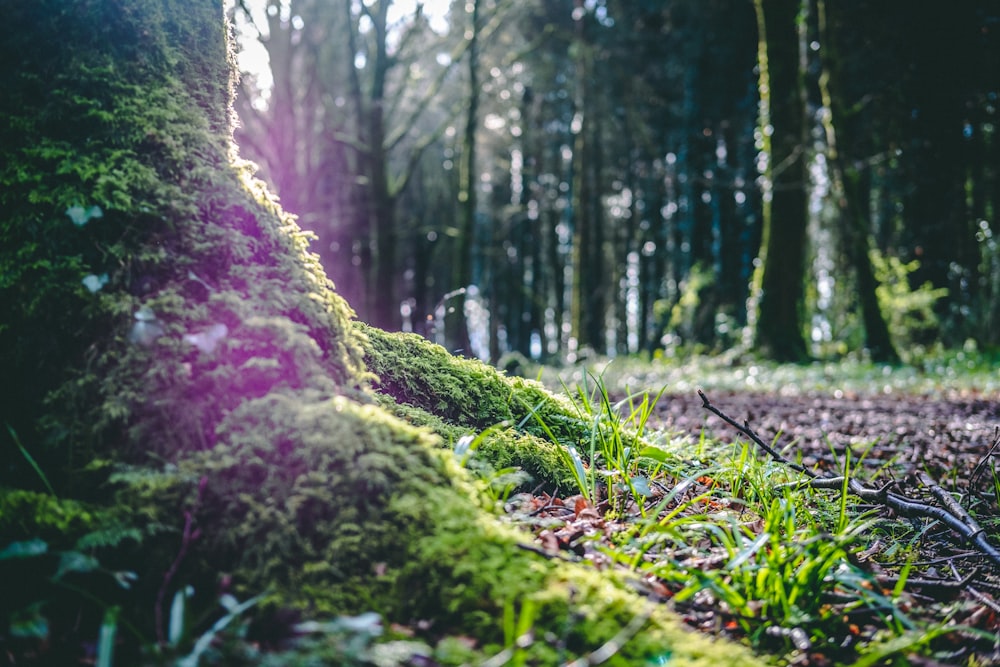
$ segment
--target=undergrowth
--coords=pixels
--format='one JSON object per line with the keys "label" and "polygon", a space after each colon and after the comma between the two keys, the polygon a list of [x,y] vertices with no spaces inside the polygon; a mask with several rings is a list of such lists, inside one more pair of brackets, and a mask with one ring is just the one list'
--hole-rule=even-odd
{"label": "undergrowth", "polygon": [[[649,416],[660,395],[625,393],[624,399],[614,400],[605,377],[588,374],[572,389],[562,384],[580,419],[589,423],[589,441],[561,442],[538,415],[533,416],[553,442],[559,443],[566,466],[573,470],[573,485],[561,495],[516,495],[504,505],[510,520],[535,533],[538,543],[553,557],[581,559],[602,567],[613,566],[631,572],[639,589],[678,612],[694,627],[743,640],[759,652],[790,664],[885,664],[917,654],[942,660],[964,639],[990,643],[981,631],[961,626],[947,605],[930,605],[907,586],[928,526],[892,518],[848,493],[846,480],[840,489],[814,489],[801,474],[755,450],[752,443],[691,437],[649,430]],[[837,460],[844,478],[867,474],[849,452]],[[985,473],[983,502],[1000,499],[1000,481]]]}

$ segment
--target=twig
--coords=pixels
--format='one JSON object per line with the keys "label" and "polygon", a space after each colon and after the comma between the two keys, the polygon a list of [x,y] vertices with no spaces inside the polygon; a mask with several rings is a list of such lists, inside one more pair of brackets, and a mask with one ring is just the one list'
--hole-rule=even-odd
{"label": "twig", "polygon": [[[971,586],[967,586],[966,589],[969,594],[983,604],[988,607],[996,613],[1000,614],[1000,607],[995,600],[975,588]],[[950,566],[954,575],[958,576],[958,571],[953,562]]]}
{"label": "twig", "polygon": [[[967,522],[965,518],[972,519],[963,510],[960,517],[947,510],[897,493],[889,492],[890,485],[877,489],[866,487],[854,478],[848,480],[847,487],[852,494],[866,501],[880,504],[893,510],[902,516],[910,518],[932,518],[944,524],[962,539],[972,544],[988,559],[995,565],[1000,566],[1000,551],[988,541],[985,533],[975,521]],[[841,488],[844,481],[843,477],[838,478],[824,477],[815,472],[789,460],[766,443],[746,422],[741,425],[713,405],[702,390],[697,390],[705,408],[739,430],[774,459],[803,474],[810,478],[810,485],[816,488]],[[835,485],[830,481],[834,479],[840,480]]]}
{"label": "twig", "polygon": [[970,514],[957,502],[953,496],[936,483],[925,472],[920,472],[918,476],[921,482],[938,500],[945,509],[968,526],[972,531],[974,536],[984,531]]}
{"label": "twig", "polygon": [[[960,579],[925,578],[909,577],[905,579],[906,587],[927,588],[944,591],[956,591],[967,590],[970,584],[978,573],[978,570],[974,570]],[[891,576],[879,576],[875,578],[881,586],[887,587],[894,586],[901,581],[901,577]],[[957,569],[954,574],[958,576]]]}
{"label": "twig", "polygon": [[985,470],[986,465],[993,456],[997,454],[1000,447],[1000,427],[996,427],[994,431],[994,437],[990,448],[987,452],[977,463],[969,479],[969,489],[975,488],[979,477]]}
{"label": "twig", "polygon": [[751,428],[746,420],[741,424],[736,421],[720,410],[711,403],[703,391],[699,389],[697,392],[703,402],[703,407],[713,413],[748,437],[770,456],[775,460],[782,463],[794,470],[814,479],[818,477],[817,473],[786,458],[770,446]]}
{"label": "twig", "polygon": [[548,559],[557,559],[573,563],[580,562],[580,559],[575,559],[567,556],[561,552],[552,552],[540,547],[534,545],[522,543],[517,543],[516,546],[523,550],[538,554]]}

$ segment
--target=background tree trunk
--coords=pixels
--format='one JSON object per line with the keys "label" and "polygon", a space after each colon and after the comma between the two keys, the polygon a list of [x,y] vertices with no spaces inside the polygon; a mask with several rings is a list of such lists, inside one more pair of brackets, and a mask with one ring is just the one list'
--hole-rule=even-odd
{"label": "background tree trunk", "polygon": [[848,110],[849,106],[844,97],[844,83],[836,45],[830,32],[825,0],[819,0],[816,4],[821,49],[822,73],[820,77],[820,87],[824,105],[828,112],[825,122],[828,164],[833,195],[837,200],[843,238],[849,263],[854,270],[858,288],[858,296],[864,329],[865,346],[874,362],[900,364],[900,358],[893,344],[886,321],[881,311],[876,291],[878,286],[870,258],[871,246],[871,227],[866,205],[870,200],[870,189],[863,186],[865,181],[858,168],[849,165],[861,162],[864,156],[846,153],[846,147],[856,145],[850,138],[852,125]]}
{"label": "background tree trunk", "polygon": [[759,51],[760,85],[762,105],[762,135],[768,159],[766,177],[770,184],[765,193],[763,246],[761,250],[758,283],[760,292],[754,344],[765,354],[782,361],[801,361],[808,356],[803,333],[803,289],[805,277],[805,244],[807,223],[805,110],[801,77],[799,19],[801,0],[756,0],[761,46]]}
{"label": "background tree trunk", "polygon": [[[476,162],[476,147],[478,123],[479,84],[478,67],[480,20],[480,0],[472,0],[470,16],[471,21],[468,56],[468,96],[466,106],[466,119],[462,149],[462,167],[460,172],[459,208],[460,222],[452,268],[453,273],[452,284],[455,289],[467,289],[473,282],[472,262],[476,227],[478,174]],[[474,356],[469,337],[469,330],[464,307],[467,295],[463,294],[445,305],[448,347],[467,356]]]}

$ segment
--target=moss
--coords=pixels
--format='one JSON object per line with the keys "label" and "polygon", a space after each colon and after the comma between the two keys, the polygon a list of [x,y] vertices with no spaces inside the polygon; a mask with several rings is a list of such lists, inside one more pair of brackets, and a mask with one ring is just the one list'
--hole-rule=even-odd
{"label": "moss", "polygon": [[[297,382],[305,372],[348,387],[366,382],[357,339],[348,322],[353,313],[335,292],[308,248],[309,241],[242,165],[230,164],[229,79],[221,7],[214,3],[66,3],[52,1],[19,6],[9,19],[25,28],[2,45],[9,61],[22,65],[5,69],[0,114],[12,121],[0,129],[6,159],[0,162],[0,301],[11,306],[0,324],[0,362],[5,378],[0,420],[11,424],[50,474],[65,485],[72,469],[126,432],[134,442],[154,443],[153,450],[201,446],[225,406],[204,415],[170,408],[187,403],[188,371],[213,373],[183,336],[223,323],[230,332],[228,351],[243,343],[247,357],[237,372],[250,374],[259,394],[271,383]],[[129,338],[142,307],[155,315],[159,338],[142,347]],[[201,376],[199,384],[239,396],[238,386]],[[270,317],[274,345],[261,341],[260,323]],[[95,293],[82,284],[87,275],[107,277]],[[292,379],[261,367],[279,363]],[[17,478],[20,467],[2,470],[3,477]],[[28,42],[51,45],[43,53]],[[288,346],[293,328],[300,340]]]}
{"label": "moss", "polygon": [[465,426],[451,424],[425,410],[403,403],[398,403],[392,398],[380,393],[376,399],[383,408],[395,416],[410,424],[430,429],[441,438],[445,447],[453,448],[460,438],[470,436],[475,438],[476,445],[472,465],[486,475],[492,470],[499,470],[510,467],[519,468],[530,476],[532,486],[542,483],[552,487],[571,488],[573,480],[563,458],[557,450],[558,445],[530,433],[513,428],[501,422],[498,428],[490,428],[480,432]]}
{"label": "moss", "polygon": [[[547,485],[566,487],[572,477],[541,424],[540,420],[562,445],[588,442],[592,423],[582,417],[565,398],[550,393],[539,383],[519,377],[509,377],[480,361],[452,356],[442,347],[414,334],[387,333],[359,323],[357,327],[364,335],[365,364],[377,377],[376,390],[400,406],[388,408],[409,421],[430,427],[450,442],[464,435],[489,430],[479,446],[480,455],[497,468],[516,465]],[[507,428],[494,430],[500,424]]]}
{"label": "moss", "polygon": [[432,620],[431,635],[475,637],[484,652],[499,651],[504,644],[503,619],[505,604],[534,615],[535,641],[526,651],[535,664],[555,664],[560,658],[552,637],[565,641],[566,658],[585,654],[616,636],[639,613],[650,617],[618,651],[617,664],[633,664],[670,653],[675,664],[748,664],[744,651],[685,631],[663,610],[628,592],[624,581],[558,561],[548,560],[518,547],[521,536],[482,511],[471,482],[430,432],[404,424],[374,406],[308,392],[270,395],[244,404],[222,423],[216,447],[183,460],[182,470],[205,479],[198,514],[203,538],[194,556],[204,559],[205,571],[232,571],[241,595],[266,591],[270,604],[295,606],[315,615],[356,614],[373,609],[398,624]]}

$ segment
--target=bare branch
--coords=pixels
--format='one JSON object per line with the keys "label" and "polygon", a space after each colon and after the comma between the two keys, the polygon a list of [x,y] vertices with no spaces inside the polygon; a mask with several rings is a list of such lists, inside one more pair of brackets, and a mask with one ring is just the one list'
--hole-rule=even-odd
{"label": "bare branch", "polygon": [[[850,493],[866,501],[882,505],[905,517],[934,519],[944,524],[964,541],[973,544],[980,553],[996,565],[1000,566],[1000,551],[989,542],[983,530],[961,506],[956,512],[953,506],[958,504],[937,485],[932,483],[927,489],[946,507],[938,507],[888,490],[889,485],[878,489],[865,486],[855,478],[847,479],[847,487]],[[697,390],[705,408],[739,430],[775,460],[780,462],[810,478],[810,485],[816,488],[843,488],[844,478],[824,477],[815,472],[789,460],[770,446],[745,422],[741,425],[713,405],[702,390]],[[929,477],[923,476],[925,487],[929,481]],[[948,496],[949,502],[944,501],[941,496]]]}

